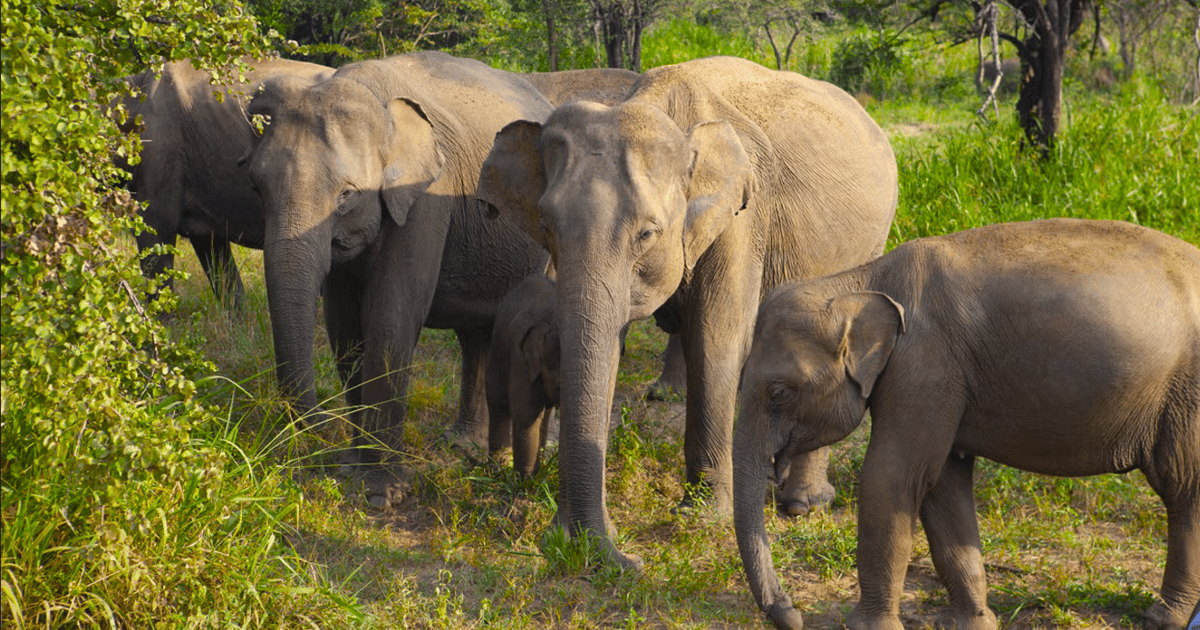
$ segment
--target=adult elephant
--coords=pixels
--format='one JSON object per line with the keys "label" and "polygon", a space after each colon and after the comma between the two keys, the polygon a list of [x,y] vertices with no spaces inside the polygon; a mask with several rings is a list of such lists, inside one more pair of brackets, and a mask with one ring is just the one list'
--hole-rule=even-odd
{"label": "adult elephant", "polygon": [[527,73],[520,75],[530,82],[555,107],[573,100],[589,101],[612,105],[624,100],[629,91],[640,75],[633,71],[617,68],[592,68],[563,71]]}
{"label": "adult elephant", "polygon": [[[244,108],[255,90],[267,79],[286,76],[308,84],[326,78],[334,71],[324,66],[282,59],[246,60],[253,68],[244,75],[245,80],[225,87],[212,85],[211,73],[197,69],[188,61],[167,63],[160,73],[152,70],[128,78],[137,93],[123,100],[127,114],[126,131],[138,129],[142,144],[139,163],[130,167],[130,188],[142,206],[142,219],[153,230],[137,234],[138,249],[144,252],[156,244],[174,245],[179,236],[189,239],[218,300],[240,307],[245,292],[232,254],[231,243],[261,249],[263,245],[263,213],[248,174],[237,166],[237,160],[250,146],[255,133]],[[173,265],[172,254],[144,254],[142,272],[153,278]]]}
{"label": "adult elephant", "polygon": [[[898,197],[895,158],[885,135],[853,98],[832,85],[734,58],[718,56],[655,69],[643,74],[626,100],[612,107],[578,101],[558,108],[545,123],[518,120],[500,132],[480,176],[479,197],[547,247],[557,268],[562,354],[559,519],[575,534],[586,532],[601,539],[613,561],[636,566],[640,561],[617,550],[610,539],[604,479],[608,421],[615,386],[620,328],[631,320],[655,314],[669,332],[680,332],[687,362],[685,453],[688,483],[682,508],[706,499],[721,515],[731,512],[731,431],[739,372],[749,346],[756,309],[762,293],[783,281],[820,275],[860,264],[882,253]],[[826,476],[827,450],[794,459],[784,501],[808,503],[826,501],[833,495]]]}
{"label": "adult elephant", "polygon": [[[351,406],[365,408],[354,442],[365,463],[379,462],[383,452],[401,448],[411,356],[422,326],[455,329],[462,351],[462,392],[456,431],[476,443],[486,444],[485,361],[491,326],[498,303],[513,285],[546,266],[547,253],[514,226],[486,220],[474,196],[479,170],[497,131],[512,119],[543,119],[552,108],[526,80],[480,63],[436,52],[423,52],[341,66],[329,79],[312,84],[284,78],[266,82],[250,104],[251,113],[267,115],[271,121],[245,161],[263,201],[266,223],[264,261],[280,388],[304,411],[316,410],[312,354],[318,295],[323,293],[326,324]],[[367,480],[372,505],[388,505],[391,476],[378,467]]]}

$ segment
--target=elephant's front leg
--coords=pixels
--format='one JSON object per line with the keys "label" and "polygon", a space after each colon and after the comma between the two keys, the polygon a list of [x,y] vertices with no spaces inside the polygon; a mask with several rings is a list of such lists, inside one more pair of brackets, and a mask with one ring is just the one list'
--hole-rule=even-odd
{"label": "elephant's front leg", "polygon": [[[871,437],[859,478],[858,546],[857,560],[861,599],[846,621],[852,630],[903,630],[898,614],[907,566],[911,557],[914,530],[922,500],[937,479],[948,457],[962,408],[951,396],[936,400],[913,393],[932,390],[912,381],[927,377],[923,374],[917,379],[897,379],[878,385],[872,399],[874,419]],[[939,378],[938,370],[929,370],[928,378]]]}
{"label": "elephant's front leg", "polygon": [[750,344],[759,288],[754,266],[740,268],[735,264],[698,274],[695,300],[690,310],[685,310],[683,331],[687,370],[686,421],[684,443],[687,473],[685,495],[680,508],[687,509],[703,503],[721,516],[732,513],[732,431],[740,371]]}
{"label": "elephant's front leg", "polygon": [[[381,243],[370,265],[372,272],[365,286],[363,305],[364,340],[362,378],[363,429],[358,445],[365,447],[362,453],[365,462],[386,462],[402,452],[404,445],[404,428],[413,353],[432,304],[437,284],[446,227],[437,219],[411,217],[404,229],[391,224],[385,224]],[[395,472],[385,467],[372,471],[367,480],[368,499],[373,506],[383,507],[394,504],[403,485]]]}
{"label": "elephant's front leg", "polygon": [[[352,434],[356,435],[363,420],[362,399],[362,360],[363,336],[362,319],[363,265],[356,263],[333,265],[323,284],[322,301],[327,333],[345,391],[346,413],[338,415],[348,416]],[[342,452],[339,456],[340,474],[349,474],[351,467],[360,462],[359,449],[352,448]]]}
{"label": "elephant's front leg", "polygon": [[938,626],[960,630],[994,630],[998,624],[995,615],[986,604],[986,578],[982,557],[972,480],[974,457],[952,454],[948,459],[937,482],[926,495],[920,509],[920,517],[928,539],[935,568],[949,594],[950,608],[939,617]]}

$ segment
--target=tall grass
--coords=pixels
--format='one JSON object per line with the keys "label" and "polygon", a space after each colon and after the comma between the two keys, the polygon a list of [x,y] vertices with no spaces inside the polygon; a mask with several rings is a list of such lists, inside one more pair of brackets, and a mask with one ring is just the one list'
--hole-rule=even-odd
{"label": "tall grass", "polygon": [[1077,92],[1068,96],[1068,122],[1049,159],[1039,159],[1036,151],[1022,150],[1021,132],[1012,118],[993,125],[977,125],[919,137],[896,138],[902,197],[890,244],[919,237],[946,233],[992,223],[1056,217],[1070,217],[1129,221],[1169,233],[1195,244],[1200,242],[1200,128],[1196,109],[1174,105],[1151,83],[1140,81],[1124,85],[1111,95],[1087,96]]}

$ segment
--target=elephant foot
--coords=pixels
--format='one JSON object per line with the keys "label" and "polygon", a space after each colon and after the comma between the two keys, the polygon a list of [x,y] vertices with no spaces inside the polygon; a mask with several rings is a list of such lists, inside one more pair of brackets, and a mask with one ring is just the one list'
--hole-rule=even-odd
{"label": "elephant foot", "polygon": [[[1146,630],[1183,630],[1187,624],[1186,611],[1174,611],[1164,603],[1160,602],[1149,608],[1145,614],[1143,625]],[[1200,612],[1200,603],[1196,609]]]}
{"label": "elephant foot", "polygon": [[347,478],[353,476],[362,462],[360,456],[359,450],[355,448],[346,448],[339,451],[336,459],[337,469],[336,476],[343,478]]}
{"label": "elephant foot", "polygon": [[477,451],[486,451],[489,445],[487,436],[473,431],[461,431],[456,424],[442,433],[438,440],[439,443],[445,444],[461,451],[469,453]]}
{"label": "elephant foot", "polygon": [[935,626],[943,630],[996,630],[998,626],[998,621],[994,613],[985,606],[983,609],[971,612],[955,611],[947,611],[941,614],[936,621]]}
{"label": "elephant foot", "polygon": [[801,630],[804,624],[801,612],[795,608],[789,598],[783,601],[778,602],[766,610],[768,616],[778,630]]}
{"label": "elephant foot", "polygon": [[904,630],[904,627],[897,614],[892,613],[884,614],[869,614],[861,611],[857,606],[848,616],[846,620],[846,627],[852,630]]}
{"label": "elephant foot", "polygon": [[719,496],[709,485],[702,483],[685,487],[684,497],[676,507],[671,509],[672,514],[681,515],[701,514],[715,518],[727,518],[732,516],[732,499],[728,496]]}
{"label": "elephant foot", "polygon": [[827,508],[831,505],[836,493],[832,485],[827,482],[823,482],[816,484],[808,484],[800,485],[794,488],[785,486],[786,494],[782,494],[777,497],[777,510],[780,515],[790,517],[802,516],[815,509]]}
{"label": "elephant foot", "polygon": [[377,467],[362,475],[360,491],[370,506],[377,509],[385,509],[398,505],[411,488],[411,484],[406,476],[393,471]]}

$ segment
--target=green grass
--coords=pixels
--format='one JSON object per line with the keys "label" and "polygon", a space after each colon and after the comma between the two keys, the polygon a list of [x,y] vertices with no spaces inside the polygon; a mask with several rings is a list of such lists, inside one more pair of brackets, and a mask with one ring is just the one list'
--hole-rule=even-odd
{"label": "green grass", "polygon": [[[201,381],[200,393],[226,423],[199,436],[230,455],[210,496],[195,496],[188,487],[129,501],[123,518],[143,518],[146,535],[136,541],[98,540],[77,554],[103,554],[110,571],[131,575],[144,566],[155,569],[128,592],[112,594],[105,605],[160,597],[171,586],[160,577],[190,543],[213,529],[246,534],[218,537],[207,579],[187,583],[211,614],[186,620],[163,613],[156,627],[471,628],[768,628],[745,584],[730,522],[669,513],[683,495],[681,403],[646,403],[638,397],[657,372],[666,337],[649,322],[637,322],[630,331],[617,385],[623,420],[609,444],[609,505],[623,549],[645,558],[647,571],[639,577],[596,566],[590,541],[568,539],[552,526],[560,465],[552,446],[537,477],[520,480],[507,464],[443,447],[435,439],[454,420],[458,397],[458,349],[452,332],[425,330],[416,354],[406,434],[412,490],[401,505],[383,512],[369,508],[352,482],[336,477],[334,451],[349,433],[336,423],[298,429],[289,423],[277,393],[260,253],[237,250],[249,297],[245,314],[231,314],[215,302],[190,250],[178,258],[188,277],[176,283],[181,303],[169,326],[173,335],[212,360],[220,377]],[[856,95],[891,136],[900,167],[901,201],[890,244],[995,222],[1062,216],[1132,220],[1200,244],[1197,110],[1173,104],[1148,80],[1097,90],[1081,81],[1068,86],[1067,125],[1049,161],[1021,151],[1010,103],[1002,106],[999,122],[978,123],[964,49],[922,44],[928,75],[904,63],[884,91]],[[980,461],[976,487],[991,605],[1005,625],[1022,628],[1133,627],[1156,595],[1165,555],[1165,511],[1140,474],[1056,480]],[[839,494],[832,508],[803,518],[766,520],[780,577],[813,628],[839,627],[856,598],[856,476],[870,431],[865,426],[835,448],[829,474]],[[746,43],[677,22],[647,35],[647,58],[655,64],[712,53],[739,54],[774,63]],[[915,628],[932,621],[947,598],[934,576],[924,536],[917,537],[902,606]],[[11,544],[33,549],[21,557],[38,557],[39,522],[20,505],[4,504],[5,559]],[[345,404],[322,330],[315,340],[319,394],[333,410]],[[22,618],[15,566],[4,565],[3,627],[38,627],[35,609]],[[794,66],[816,77],[827,72],[837,39],[820,38],[797,50]],[[60,553],[43,571],[71,574],[93,565]],[[91,615],[73,627],[132,627]]]}
{"label": "green grass", "polygon": [[[329,604],[333,627],[508,628],[670,628],[765,627],[745,585],[730,523],[669,513],[684,493],[679,403],[646,403],[637,397],[656,375],[666,337],[649,322],[637,322],[630,331],[617,388],[624,418],[609,446],[609,503],[623,549],[646,559],[646,573],[637,577],[595,566],[595,549],[588,540],[570,540],[550,524],[556,507],[558,460],[552,446],[537,477],[522,481],[507,464],[445,449],[434,440],[453,419],[457,402],[457,349],[452,332],[426,330],[419,346],[410,398],[411,496],[386,513],[369,509],[350,483],[330,477],[331,463],[320,453],[345,435],[320,427],[281,456],[297,503],[295,521],[282,531],[298,570]],[[1072,119],[1052,159],[1044,162],[1019,151],[1015,124],[976,125],[969,98],[950,103],[959,113],[940,112],[926,102],[871,100],[867,104],[894,137],[903,190],[892,242],[1000,221],[1059,216],[1132,219],[1196,242],[1197,189],[1183,163],[1196,157],[1194,112],[1170,106],[1150,88],[1137,84],[1103,94],[1073,92]],[[979,465],[976,486],[992,606],[1005,624],[1023,628],[1125,627],[1136,624],[1157,590],[1166,549],[1163,507],[1139,474],[1056,480],[983,462]],[[797,519],[767,518],[777,569],[811,627],[837,627],[856,599],[856,473],[864,457],[868,427],[836,446],[830,473],[839,495],[832,509]],[[251,314],[231,317],[215,307],[197,270],[180,287],[183,300],[175,331],[197,342],[228,373],[250,381],[242,391],[224,390],[232,409],[252,409],[274,389],[258,253],[238,252],[252,289]],[[947,600],[936,580],[923,536],[917,537],[906,587],[904,612],[930,622]],[[323,340],[318,339],[322,391],[336,397],[337,381]],[[255,415],[264,418],[278,412],[272,403]],[[265,439],[249,430],[242,442]]]}

